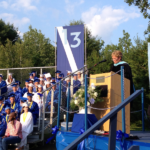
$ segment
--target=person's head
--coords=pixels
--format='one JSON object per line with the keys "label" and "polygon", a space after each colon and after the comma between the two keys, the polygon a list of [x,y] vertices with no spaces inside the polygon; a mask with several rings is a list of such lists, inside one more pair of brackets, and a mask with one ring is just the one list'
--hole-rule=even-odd
{"label": "person's head", "polygon": [[13,92],[16,92],[17,90],[17,84],[13,84],[12,86]]}
{"label": "person's head", "polygon": [[7,106],[5,109],[6,114],[9,115],[11,112],[11,108]]}
{"label": "person's head", "polygon": [[113,53],[112,51],[112,55],[110,56],[112,56],[112,60],[114,63],[115,64],[120,63],[118,62],[122,61],[122,52],[117,50],[116,49]]}
{"label": "person's head", "polygon": [[23,105],[28,99],[24,97],[20,97],[20,105],[23,106]]}
{"label": "person's head", "polygon": [[17,113],[13,112],[11,114],[10,112],[9,119],[11,121],[16,120],[16,114]]}
{"label": "person's head", "polygon": [[29,92],[33,92],[33,84],[31,82],[29,85],[28,91],[29,89]]}
{"label": "person's head", "polygon": [[56,82],[52,82],[51,85],[52,83],[52,88],[55,92],[56,88]]}
{"label": "person's head", "polygon": [[31,93],[27,93],[27,98],[30,103],[32,100],[32,98],[33,94]]}
{"label": "person's head", "polygon": [[36,79],[34,82],[34,86],[37,87],[39,83],[39,79]]}
{"label": "person's head", "polygon": [[67,84],[71,81],[69,77],[64,80],[68,83]]}
{"label": "person's head", "polygon": [[59,74],[62,72],[58,70],[54,73],[56,73],[56,77],[59,78]]}
{"label": "person's head", "polygon": [[74,80],[77,80],[77,74],[74,74]]}
{"label": "person's head", "polygon": [[3,80],[3,76],[4,75],[0,74],[0,82]]}
{"label": "person's head", "polygon": [[29,73],[29,78],[31,79],[35,78],[33,76],[33,73]]}
{"label": "person's head", "polygon": [[67,71],[67,76],[71,75],[71,71]]}
{"label": "person's head", "polygon": [[46,88],[49,88],[51,85],[49,81],[46,81],[45,84],[46,84]]}
{"label": "person's head", "polygon": [[25,113],[28,112],[29,107],[27,103],[24,103],[22,107],[22,108]]}
{"label": "person's head", "polygon": [[42,74],[39,74],[39,79],[44,79],[44,76],[46,75]]}
{"label": "person's head", "polygon": [[10,95],[10,101],[12,105],[15,101],[15,94],[11,94],[13,95]]}
{"label": "person's head", "polygon": [[53,77],[52,76],[51,82],[55,82],[55,78]]}
{"label": "person's head", "polygon": [[12,73],[9,73],[8,75],[8,79],[12,79]]}
{"label": "person's head", "polygon": [[36,75],[36,71],[32,71],[33,77],[37,76]]}
{"label": "person's head", "polygon": [[0,104],[3,104],[4,98],[3,96],[0,96]]}
{"label": "person's head", "polygon": [[44,85],[44,79],[40,79],[40,82],[38,82],[42,85]]}
{"label": "person's head", "polygon": [[45,75],[46,81],[50,81],[51,79],[51,75],[52,74],[48,73],[46,74]]}
{"label": "person's head", "polygon": [[25,80],[25,87],[28,87],[29,81],[30,80]]}
{"label": "person's head", "polygon": [[43,88],[43,86],[39,84],[38,87],[38,92],[42,92]]}

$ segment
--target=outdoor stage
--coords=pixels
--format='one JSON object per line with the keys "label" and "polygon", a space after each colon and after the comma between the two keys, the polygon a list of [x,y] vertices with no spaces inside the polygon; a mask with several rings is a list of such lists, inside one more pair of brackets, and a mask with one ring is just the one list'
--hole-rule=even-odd
{"label": "outdoor stage", "polygon": [[[124,149],[124,150],[128,150],[132,145],[135,145],[140,147],[140,150],[149,150],[150,148],[150,132],[136,131],[131,131],[130,135],[131,133],[134,136],[138,136],[139,139],[137,140],[125,140]],[[88,138],[88,140],[85,140],[85,149],[106,150],[108,150],[108,136],[99,135],[93,134],[95,135],[90,135]],[[57,134],[56,139],[56,146],[57,150],[62,150],[66,147],[77,138],[81,135],[79,133],[67,132],[63,132],[59,131]],[[122,150],[121,146],[121,142],[118,140],[116,140],[116,150]]]}

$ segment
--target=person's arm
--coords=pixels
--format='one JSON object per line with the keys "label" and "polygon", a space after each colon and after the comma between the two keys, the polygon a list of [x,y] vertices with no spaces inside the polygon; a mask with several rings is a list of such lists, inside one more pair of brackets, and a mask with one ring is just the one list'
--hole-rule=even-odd
{"label": "person's arm", "polygon": [[10,124],[8,122],[7,128],[5,133],[5,137],[6,135],[8,138],[9,134],[9,130],[11,130],[9,128]]}

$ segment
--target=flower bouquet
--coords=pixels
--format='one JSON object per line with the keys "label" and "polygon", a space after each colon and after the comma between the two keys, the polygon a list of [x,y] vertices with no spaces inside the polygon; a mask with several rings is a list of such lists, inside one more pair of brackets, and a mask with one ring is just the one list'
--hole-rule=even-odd
{"label": "flower bouquet", "polygon": [[[70,103],[70,106],[72,110],[77,110],[81,108],[84,108],[85,106],[85,90],[84,88],[86,87],[82,86],[80,88],[73,96]],[[88,99],[87,100],[87,105],[94,104],[98,102],[100,102],[104,100],[100,98],[101,92],[102,91],[98,91],[94,85],[90,86],[89,85],[87,92]]]}

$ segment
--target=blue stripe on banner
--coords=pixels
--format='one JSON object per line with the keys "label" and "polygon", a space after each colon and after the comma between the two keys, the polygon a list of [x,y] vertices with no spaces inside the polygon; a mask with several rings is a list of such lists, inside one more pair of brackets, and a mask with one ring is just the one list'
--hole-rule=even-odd
{"label": "blue stripe on banner", "polygon": [[84,66],[84,25],[77,25],[75,26],[69,26],[61,27],[57,27],[57,70],[58,70],[62,71],[66,76],[67,72],[66,70],[75,71]]}

